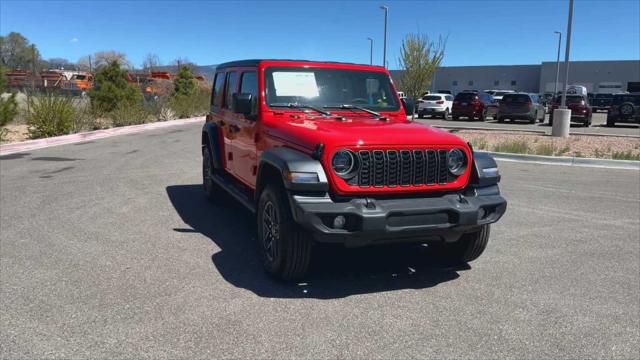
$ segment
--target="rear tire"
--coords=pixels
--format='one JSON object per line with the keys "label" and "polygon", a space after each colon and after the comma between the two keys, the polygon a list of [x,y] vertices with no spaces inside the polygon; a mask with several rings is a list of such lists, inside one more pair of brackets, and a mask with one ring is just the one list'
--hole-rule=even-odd
{"label": "rear tire", "polygon": [[459,119],[459,117],[454,115],[453,118],[452,116],[453,121],[458,121]]}
{"label": "rear tire", "polygon": [[450,113],[448,108],[446,109],[445,110],[445,111],[443,115],[443,119],[446,120],[451,120],[451,118]]}
{"label": "rear tire", "polygon": [[503,118],[505,117],[501,117],[499,116],[498,115],[497,120],[499,123],[503,123],[505,119]]}
{"label": "rear tire", "polygon": [[213,179],[214,171],[212,154],[208,144],[203,147],[203,170],[202,168],[203,176],[203,188],[206,196],[209,201],[215,201],[219,192],[216,184]]}
{"label": "rear tire", "polygon": [[615,121],[613,117],[611,116],[607,116],[606,125],[608,127],[615,127]]}
{"label": "rear tire", "polygon": [[284,190],[280,187],[269,185],[261,193],[258,206],[257,217],[258,239],[262,259],[265,270],[271,275],[282,280],[293,280],[303,278],[307,272],[310,261],[313,243],[311,235],[303,229],[293,220],[288,202]]}
{"label": "rear tire", "polygon": [[447,263],[457,264],[470,262],[477,259],[484,251],[487,246],[490,234],[490,225],[484,225],[476,232],[464,234],[459,240],[454,243],[443,243],[435,246],[438,258]]}

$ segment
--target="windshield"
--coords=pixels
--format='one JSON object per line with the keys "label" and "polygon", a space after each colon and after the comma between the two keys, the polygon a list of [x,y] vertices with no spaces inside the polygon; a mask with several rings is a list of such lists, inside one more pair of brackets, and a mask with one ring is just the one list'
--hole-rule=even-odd
{"label": "windshield", "polygon": [[567,104],[579,104],[583,103],[584,100],[583,97],[579,96],[569,96],[568,94],[566,101]]}
{"label": "windshield", "polygon": [[476,98],[476,94],[466,92],[468,93],[460,93],[456,96],[455,100],[458,101],[472,101]]}
{"label": "windshield", "polygon": [[85,75],[74,75],[74,79],[77,80],[84,80],[86,79]]}
{"label": "windshield", "polygon": [[319,108],[346,105],[354,105],[376,111],[395,111],[399,109],[397,95],[392,89],[388,75],[382,72],[324,68],[286,67],[274,67],[265,69],[265,78],[266,101],[269,106],[280,106],[280,104],[301,104],[313,106]]}
{"label": "windshield", "polygon": [[442,98],[441,96],[431,95],[426,95],[428,96],[424,96],[423,99],[424,100],[428,101],[441,100]]}
{"label": "windshield", "polygon": [[508,92],[504,92],[498,91],[493,94],[494,98],[496,96],[505,96],[503,95],[510,93]]}

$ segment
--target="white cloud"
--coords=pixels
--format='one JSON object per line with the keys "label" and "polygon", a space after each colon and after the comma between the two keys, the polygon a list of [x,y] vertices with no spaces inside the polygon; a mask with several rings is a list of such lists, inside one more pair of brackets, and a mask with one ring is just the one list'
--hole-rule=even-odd
{"label": "white cloud", "polygon": [[76,37],[72,38],[69,42],[71,43],[75,43],[79,42],[79,39]]}

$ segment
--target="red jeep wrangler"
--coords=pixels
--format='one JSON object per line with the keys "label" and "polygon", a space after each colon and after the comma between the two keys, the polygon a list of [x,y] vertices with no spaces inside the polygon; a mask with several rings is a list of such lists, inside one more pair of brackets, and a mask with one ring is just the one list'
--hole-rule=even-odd
{"label": "red jeep wrangler", "polygon": [[382,67],[342,63],[283,60],[246,60],[221,64],[217,68],[212,91],[211,108],[202,132],[203,174],[204,191],[210,199],[217,199],[222,189],[257,215],[258,240],[265,268],[270,274],[283,279],[301,278],[307,270],[314,242],[340,243],[350,247],[387,243],[412,242],[428,243],[442,258],[455,262],[466,262],[476,259],[485,249],[489,236],[489,224],[496,222],[506,211],[506,203],[498,188],[500,177],[495,161],[485,153],[476,153],[461,139],[449,133],[407,120],[406,109],[412,110],[413,105],[400,100],[387,70]]}

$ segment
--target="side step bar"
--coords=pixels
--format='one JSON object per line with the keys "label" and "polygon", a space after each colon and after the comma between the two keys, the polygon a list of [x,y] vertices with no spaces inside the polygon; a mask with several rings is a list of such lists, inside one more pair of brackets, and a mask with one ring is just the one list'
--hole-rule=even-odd
{"label": "side step bar", "polygon": [[222,176],[217,174],[213,174],[213,181],[233,197],[237,200],[250,211],[254,214],[256,211],[256,207],[254,203],[247,193],[233,184]]}

